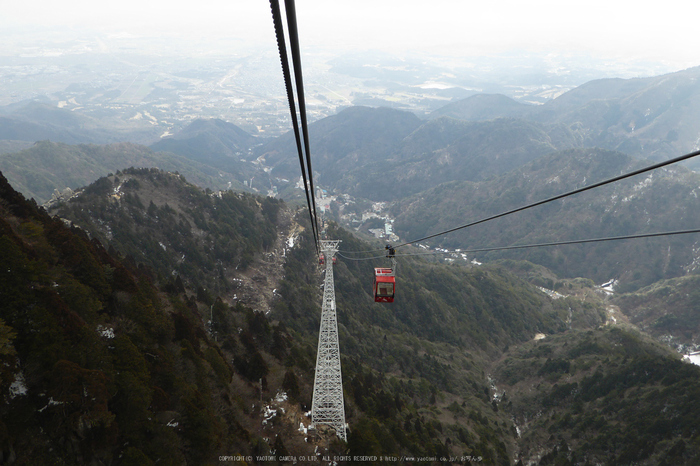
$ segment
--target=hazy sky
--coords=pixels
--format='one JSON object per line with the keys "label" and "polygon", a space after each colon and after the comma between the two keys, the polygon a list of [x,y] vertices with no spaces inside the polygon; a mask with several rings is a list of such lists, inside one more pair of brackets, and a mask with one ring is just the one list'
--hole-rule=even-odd
{"label": "hazy sky", "polygon": [[[410,50],[464,57],[502,53],[517,49],[530,52],[593,56],[598,58],[662,62],[670,68],[680,69],[700,65],[700,35],[695,32],[700,7],[686,0],[667,0],[663,2],[645,2],[622,0],[593,0],[572,2],[565,0],[482,0],[478,2],[463,0],[296,0],[302,48],[323,46],[337,52],[374,48],[403,54]],[[228,40],[232,44],[241,44],[244,37],[246,45],[274,46],[274,37],[268,0],[121,0],[115,3],[90,0],[0,0],[0,29],[17,31],[58,26],[77,28],[91,27],[106,32],[124,32],[140,36],[177,35],[205,42]]]}

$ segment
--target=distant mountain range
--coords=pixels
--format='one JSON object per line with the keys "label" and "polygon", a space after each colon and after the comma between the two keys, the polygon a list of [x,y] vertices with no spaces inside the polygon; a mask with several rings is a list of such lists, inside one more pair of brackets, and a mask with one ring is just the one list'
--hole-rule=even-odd
{"label": "distant mountain range", "polygon": [[0,140],[13,140],[31,142],[47,140],[69,144],[89,143],[96,144],[105,144],[128,141],[139,143],[156,140],[160,135],[155,127],[139,120],[126,118],[120,113],[106,109],[99,112],[94,112],[87,114],[76,113],[45,102],[27,102],[0,109]]}
{"label": "distant mountain range", "polygon": [[516,118],[525,117],[534,112],[537,106],[530,104],[521,103],[511,98],[501,94],[477,94],[456,101],[446,105],[434,111],[430,114],[430,118],[448,117],[461,120],[470,121],[477,121],[490,120],[498,118]]}
{"label": "distant mountain range", "polygon": [[[393,200],[445,182],[460,179],[478,180],[502,173],[552,151],[580,146],[579,137],[562,125],[546,125],[515,119],[502,119],[480,122],[468,122],[445,118],[424,122],[407,112],[384,108],[355,107],[310,125],[310,138],[314,143],[311,150],[314,170],[317,183],[350,194],[375,200]],[[293,137],[291,133],[255,149],[255,155],[264,158],[276,176],[298,176],[299,168]]]}
{"label": "distant mountain range", "polygon": [[441,118],[425,123],[400,142],[393,153],[383,162],[369,164],[365,167],[349,168],[350,172],[357,181],[356,187],[346,179],[340,180],[337,185],[340,190],[376,200],[391,201],[432,188],[446,182],[461,180],[480,181],[500,175],[551,152],[578,146],[575,135],[560,126],[549,127],[536,123],[514,119],[500,119],[477,122],[468,122],[446,118]]}
{"label": "distant mountain range", "polygon": [[[386,108],[353,107],[310,124],[311,153],[318,184],[352,194],[379,200],[398,198],[453,180],[479,180],[503,173],[547,153],[562,149],[592,147],[621,151],[635,158],[663,159],[689,152],[699,147],[700,136],[694,122],[700,120],[700,83],[700,67],[657,77],[632,79],[601,79],[584,84],[542,105],[524,104],[501,95],[475,95],[449,104],[433,112],[427,123],[408,112]],[[155,152],[171,152],[231,174],[240,181],[256,176],[256,170],[240,161],[262,158],[272,177],[292,179],[300,175],[293,132],[272,140],[260,139],[229,123],[219,120],[197,120],[164,138],[142,121],[131,119],[118,123],[118,116],[106,110],[104,115],[82,115],[41,102],[30,102],[4,108],[0,113],[0,140],[5,140],[3,151],[41,140],[73,144],[84,143],[103,144],[121,141],[148,142]],[[700,162],[690,161],[689,167],[700,166]]]}
{"label": "distant mountain range", "polygon": [[[423,122],[403,111],[384,108],[355,107],[310,125],[311,151],[318,183],[345,192],[378,200],[391,200],[454,180],[482,180],[500,174],[553,151],[572,148],[596,147],[623,152],[635,158],[650,159],[666,159],[696,150],[700,136],[694,122],[700,120],[700,111],[695,103],[700,97],[700,67],[655,78],[597,80],[578,87],[543,105],[522,104],[502,95],[475,95],[447,105],[433,112],[431,121]],[[275,173],[288,178],[299,172],[292,132],[256,149],[254,155],[264,157]],[[686,164],[692,167],[700,167],[700,162],[693,160]]]}
{"label": "distant mountain range", "polygon": [[[447,116],[471,121],[506,117],[511,118],[521,118],[547,124],[561,124],[580,135],[582,146],[622,151],[636,158],[664,159],[697,150],[700,146],[700,134],[696,123],[700,119],[700,66],[682,71],[655,77],[631,79],[603,79],[592,81],[577,87],[540,106],[522,104],[502,95],[476,95],[450,104],[433,112],[432,117]],[[700,163],[694,162],[691,166],[698,167]]]}
{"label": "distant mountain range", "polygon": [[72,145],[47,141],[41,141],[29,148],[15,153],[0,155],[0,171],[26,196],[34,198],[40,203],[48,202],[56,190],[60,191],[82,187],[109,173],[128,167],[157,167],[174,172],[178,172],[200,186],[216,189],[245,189],[237,176],[217,169],[209,165],[202,164],[171,153],[154,152],[146,147],[130,143],[119,143],[107,145],[80,144]]}
{"label": "distant mountain range", "polygon": [[[353,184],[347,177],[355,172],[366,175],[368,167],[382,166],[383,174],[391,168],[387,160],[401,142],[422,124],[419,118],[408,112],[386,108],[352,107],[340,112],[336,115],[320,120],[309,125],[309,139],[314,142],[311,147],[312,167],[315,173],[319,173],[318,183],[334,188],[337,183]],[[294,135],[292,131],[254,150],[255,157],[263,157],[267,165],[273,167],[272,175],[288,178],[299,178],[300,172],[296,144]]]}
{"label": "distant mountain range", "polygon": [[262,144],[265,140],[251,135],[233,124],[225,122],[219,119],[203,120],[199,119],[194,121],[173,136],[164,138],[149,146],[154,152],[170,152],[202,164],[208,165],[230,173],[242,173],[248,178],[253,171],[249,164],[241,163],[241,159],[248,156],[248,152],[252,147]]}

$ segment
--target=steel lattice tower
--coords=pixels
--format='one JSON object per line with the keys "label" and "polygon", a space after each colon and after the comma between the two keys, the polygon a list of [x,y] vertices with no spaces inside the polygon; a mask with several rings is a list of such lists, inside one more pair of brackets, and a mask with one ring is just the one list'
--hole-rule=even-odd
{"label": "steel lattice tower", "polygon": [[325,259],[325,278],[316,367],[312,405],[312,425],[318,425],[322,424],[331,426],[342,440],[346,440],[346,429],[338,334],[333,272],[333,258],[338,249],[339,240],[321,240],[321,249]]}

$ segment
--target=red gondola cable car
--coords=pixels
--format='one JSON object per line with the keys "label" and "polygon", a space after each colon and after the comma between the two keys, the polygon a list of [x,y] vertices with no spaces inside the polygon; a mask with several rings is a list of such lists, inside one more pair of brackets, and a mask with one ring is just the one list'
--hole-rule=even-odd
{"label": "red gondola cable car", "polygon": [[392,268],[375,268],[375,276],[373,290],[374,298],[375,302],[390,303],[394,302],[395,290],[395,271],[396,267],[395,252],[394,248],[387,244],[386,248],[388,252],[386,257],[391,259],[392,263]]}
{"label": "red gondola cable car", "polygon": [[[322,253],[319,257],[319,265],[325,265],[325,255],[323,254]],[[332,263],[335,264],[337,263],[337,258],[335,257],[332,258]]]}
{"label": "red gondola cable car", "polygon": [[394,301],[395,289],[395,276],[393,268],[375,268],[375,277],[373,291],[375,302],[390,303]]}
{"label": "red gondola cable car", "polygon": [[[323,254],[322,253],[319,257],[319,265],[325,265],[325,255]],[[337,258],[335,257],[332,258],[332,263],[335,264],[337,263]]]}

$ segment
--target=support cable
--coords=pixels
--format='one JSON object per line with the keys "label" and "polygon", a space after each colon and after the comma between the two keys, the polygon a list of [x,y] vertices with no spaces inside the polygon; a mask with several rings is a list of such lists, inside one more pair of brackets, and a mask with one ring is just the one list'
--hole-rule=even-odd
{"label": "support cable", "polygon": [[656,169],[692,158],[700,154],[700,150],[640,169],[621,175],[581,188],[552,197],[511,210],[456,227],[394,246],[396,248],[401,247],[456,231],[525,210],[557,200],[576,194],[593,189]]}
{"label": "support cable", "polygon": [[[304,160],[296,108],[293,89],[291,80],[289,62],[280,8],[279,4],[279,0],[270,0],[270,4],[283,74],[285,86],[287,94],[292,122],[301,169],[303,182],[316,250],[319,251],[318,240],[319,236],[317,228],[315,202],[313,190],[313,186],[311,186],[312,191],[310,197],[309,192],[309,182],[307,182],[307,171]],[[305,145],[307,148],[307,156],[309,171],[310,169],[310,160],[308,157],[308,138],[305,133]],[[298,90],[296,94],[300,96],[300,107],[303,102],[303,89],[300,95]],[[305,109],[302,120],[302,127],[305,127]],[[287,14],[289,17],[289,12],[287,9]]]}
{"label": "support cable", "polygon": [[299,110],[306,157],[306,164],[311,191],[311,200],[312,200],[316,231],[319,232],[315,199],[315,189],[313,181],[313,174],[310,155],[309,136],[306,111],[301,59],[297,26],[295,5],[294,0],[285,0],[285,8],[287,16],[287,20],[295,79],[296,83],[297,96],[299,101]]}
{"label": "support cable", "polygon": [[[554,242],[519,245],[471,249],[463,249],[458,252],[452,251],[435,251],[423,253],[414,253],[396,254],[401,257],[410,256],[432,255],[449,254],[453,254],[507,250],[564,245],[590,243],[631,239],[679,235],[696,233],[700,233],[700,229],[692,229],[690,230],[683,230],[620,236],[595,238],[579,240],[573,240]],[[349,260],[365,260],[363,259],[353,259],[337,254]]]}
{"label": "support cable", "polygon": [[368,250],[356,251],[346,250],[342,251],[338,251],[338,253],[353,254],[363,254],[375,252],[384,251],[386,247],[381,247],[383,248],[379,248]]}
{"label": "support cable", "polygon": [[[354,258],[345,256],[343,253],[338,252],[337,255],[345,259],[353,261],[359,261],[372,260],[384,258],[387,257],[384,255],[374,256],[370,257],[360,258]],[[401,254],[398,255],[401,256]]]}

